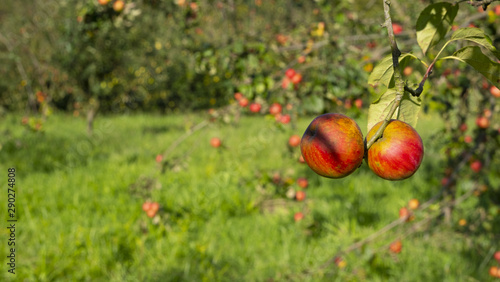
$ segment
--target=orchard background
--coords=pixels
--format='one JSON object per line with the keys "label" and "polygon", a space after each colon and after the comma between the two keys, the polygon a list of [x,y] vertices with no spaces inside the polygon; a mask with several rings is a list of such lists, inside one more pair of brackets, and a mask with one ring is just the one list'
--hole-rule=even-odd
{"label": "orchard background", "polygon": [[[0,169],[6,173],[2,185],[7,188],[7,168],[16,167],[16,213],[18,217],[16,249],[16,275],[2,271],[3,281],[30,281],[87,280],[98,281],[343,281],[347,280],[446,281],[486,281],[500,278],[500,185],[500,162],[497,152],[500,147],[500,63],[500,1],[430,1],[340,1],[246,0],[215,1],[161,0],[123,1],[118,0],[54,1],[5,1],[0,8]],[[425,153],[421,167],[410,179],[389,182],[374,175],[365,164],[345,179],[329,179],[318,176],[302,161],[298,143],[308,124],[320,113],[341,112],[356,120],[365,136],[374,121],[384,120],[396,96],[403,97],[396,116],[414,126],[424,142]],[[397,67],[393,69],[394,42],[402,53]],[[4,261],[9,250],[6,244],[0,250]],[[1,206],[2,214],[7,214],[7,199]],[[2,238],[7,238],[9,231],[3,227]]]}

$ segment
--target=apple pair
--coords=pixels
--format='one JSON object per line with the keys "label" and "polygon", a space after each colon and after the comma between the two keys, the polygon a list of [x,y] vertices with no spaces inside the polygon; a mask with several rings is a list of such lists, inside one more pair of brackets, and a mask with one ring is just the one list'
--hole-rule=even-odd
{"label": "apple pair", "polygon": [[[332,178],[341,178],[349,175],[360,166],[365,155],[365,145],[361,131],[359,127],[354,120],[342,114],[334,113],[328,113],[315,118],[307,128],[301,140],[301,151],[306,162],[313,171],[322,176]],[[389,180],[403,180],[413,175],[420,166],[423,156],[423,143],[417,132],[407,123],[397,120],[391,120],[385,129],[382,136],[367,150],[367,162],[371,170],[380,177]],[[383,123],[379,121],[368,133],[367,140],[371,139]]]}

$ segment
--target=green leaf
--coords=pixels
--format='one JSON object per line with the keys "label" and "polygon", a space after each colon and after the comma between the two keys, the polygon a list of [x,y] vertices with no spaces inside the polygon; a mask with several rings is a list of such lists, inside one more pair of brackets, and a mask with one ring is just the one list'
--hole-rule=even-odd
{"label": "green leaf", "polygon": [[457,51],[451,56],[445,57],[441,59],[454,59],[466,63],[482,74],[486,78],[493,84],[500,89],[500,64],[491,60],[490,58],[483,54],[479,46],[467,46]]}
{"label": "green leaf", "polygon": [[304,99],[303,104],[306,111],[317,114],[322,112],[324,108],[324,103],[323,99],[320,96],[314,95],[310,96],[309,96]]}
{"label": "green leaf", "polygon": [[[390,88],[384,93],[382,95],[379,100],[371,104],[368,113],[368,117],[367,132],[377,123],[385,119],[391,109],[396,97],[396,89]],[[417,123],[418,115],[421,106],[421,102],[420,98],[414,97],[409,94],[410,93],[405,92],[400,103],[399,107],[391,118],[394,119],[398,119],[407,123],[414,127],[415,127]]]}
{"label": "green leaf", "polygon": [[[393,78],[394,72],[392,57],[392,55],[388,55],[376,66],[370,74],[368,80],[368,84],[379,89],[372,95],[372,100],[377,100],[381,96],[376,92],[381,93],[385,92],[389,88],[394,87],[394,82]],[[420,61],[417,57],[412,54],[408,53],[403,53],[399,58],[400,65],[403,69],[408,63],[410,59],[416,59]]]}
{"label": "green leaf", "polygon": [[450,40],[451,41],[461,40],[465,40],[470,41],[482,46],[492,52],[496,57],[500,59],[500,52],[494,47],[491,39],[485,34],[483,30],[476,28],[460,28],[454,32]]}
{"label": "green leaf", "polygon": [[428,51],[428,49],[437,44],[442,40],[450,29],[454,19],[460,6],[442,2],[429,5],[421,12],[417,20],[416,31],[417,41],[424,54]]}

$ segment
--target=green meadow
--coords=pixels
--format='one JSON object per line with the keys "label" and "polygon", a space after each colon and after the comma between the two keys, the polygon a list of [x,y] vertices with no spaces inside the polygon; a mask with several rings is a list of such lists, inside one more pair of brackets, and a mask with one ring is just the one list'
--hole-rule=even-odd
{"label": "green meadow", "polygon": [[[287,147],[288,136],[302,133],[314,117],[300,117],[295,127],[278,125],[273,120],[258,116],[244,116],[235,124],[212,123],[190,134],[159,165],[154,159],[192,128],[207,119],[203,113],[165,115],[143,114],[97,117],[93,137],[87,137],[84,119],[62,114],[51,115],[40,133],[20,126],[21,116],[12,114],[3,117],[0,129],[2,133],[0,170],[5,199],[8,168],[16,168],[16,276],[9,274],[4,263],[1,281],[34,281],[382,281],[488,281],[489,253],[494,251],[494,239],[456,224],[462,218],[470,220],[460,207],[473,207],[480,198],[471,196],[455,209],[450,224],[436,224],[441,221],[436,204],[415,212],[415,219],[380,234],[362,246],[341,255],[346,266],[340,267],[328,262],[337,254],[371,235],[398,218],[398,210],[414,198],[424,203],[440,191],[443,153],[437,149],[439,125],[433,117],[422,114],[417,127],[424,141],[426,154],[418,172],[408,180],[393,182],[383,180],[374,175],[365,163],[349,177],[335,180],[318,177],[304,164],[298,163],[299,149]],[[298,202],[286,196],[287,190],[300,190],[295,181],[299,176],[309,179],[306,201]],[[149,218],[140,206],[147,200],[159,202],[161,208],[156,217]],[[404,246],[398,255],[388,252],[388,243],[400,238]],[[219,136],[224,146],[212,149],[209,139]],[[278,173],[287,185],[278,187],[271,179]],[[366,135],[366,115],[355,118]],[[305,215],[303,220],[294,222],[294,213],[300,211]],[[8,248],[3,241],[0,255],[6,259]],[[2,228],[2,240],[6,240],[9,230]],[[1,206],[2,214],[6,214],[6,199]]]}

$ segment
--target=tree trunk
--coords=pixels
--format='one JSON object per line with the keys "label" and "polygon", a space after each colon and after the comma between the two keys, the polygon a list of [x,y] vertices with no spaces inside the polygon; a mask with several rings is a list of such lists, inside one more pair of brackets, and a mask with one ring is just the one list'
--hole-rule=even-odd
{"label": "tree trunk", "polygon": [[87,113],[87,130],[88,136],[92,136],[93,134],[93,128],[94,120],[98,110],[99,106],[99,104],[97,103],[90,103]]}

